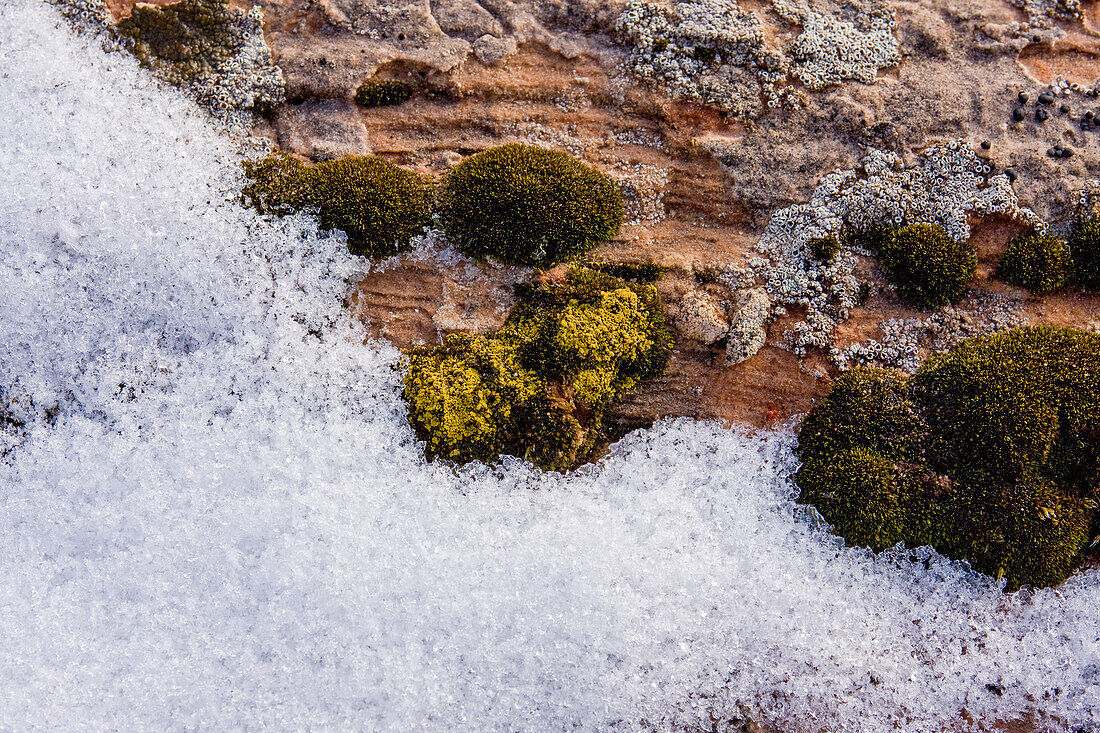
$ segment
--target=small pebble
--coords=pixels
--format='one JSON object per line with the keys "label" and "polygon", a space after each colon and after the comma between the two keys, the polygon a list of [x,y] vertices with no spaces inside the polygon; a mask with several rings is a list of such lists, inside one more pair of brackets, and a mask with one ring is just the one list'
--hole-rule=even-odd
{"label": "small pebble", "polygon": [[1051,105],[1054,101],[1054,95],[1048,92],[1044,92],[1039,95],[1038,100],[1041,103],[1045,105]]}
{"label": "small pebble", "polygon": [[1066,159],[1071,158],[1074,154],[1073,148],[1067,147],[1062,147],[1061,152],[1061,157]]}
{"label": "small pebble", "polygon": [[1013,169],[1009,168],[1004,170],[1004,174],[1010,183],[1016,181],[1017,177],[1017,173]]}
{"label": "small pebble", "polygon": [[1012,114],[1013,118],[1016,122],[1022,122],[1025,118],[1025,111],[1021,108],[1014,109]]}
{"label": "small pebble", "polygon": [[1087,110],[1084,114],[1085,119],[1090,120],[1091,120],[1095,117],[1095,113],[1091,110]]}
{"label": "small pebble", "polygon": [[1018,101],[1022,104],[1026,104],[1029,100],[1029,96],[1028,92],[1024,91],[1020,91],[1018,95]]}
{"label": "small pebble", "polygon": [[980,147],[984,150],[990,150],[991,148],[991,142],[987,140],[980,142]]}
{"label": "small pebble", "polygon": [[1041,122],[1045,122],[1049,117],[1049,113],[1044,109],[1038,109],[1035,116],[1037,121]]}
{"label": "small pebble", "polygon": [[1068,105],[1064,104],[1063,103],[1060,107],[1060,112],[1066,114],[1070,113],[1071,109]]}
{"label": "small pebble", "polygon": [[1035,34],[1034,36],[1033,34],[1032,39],[1031,39],[1033,43],[1039,43],[1043,40],[1042,39],[1041,35]]}
{"label": "small pebble", "polygon": [[1052,148],[1048,149],[1047,153],[1048,157],[1057,158],[1062,157],[1062,148],[1059,146],[1053,146]]}

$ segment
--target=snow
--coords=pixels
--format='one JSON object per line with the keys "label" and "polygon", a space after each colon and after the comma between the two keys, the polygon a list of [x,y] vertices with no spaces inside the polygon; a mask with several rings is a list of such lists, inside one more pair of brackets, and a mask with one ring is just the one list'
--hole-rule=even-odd
{"label": "snow", "polygon": [[1081,573],[1059,589],[1006,597],[992,582],[929,553],[871,555],[843,547],[792,502],[790,430],[753,433],[688,421],[669,421],[627,438],[604,463],[567,476],[539,473],[516,461],[456,470],[424,461],[404,418],[396,350],[364,339],[340,309],[347,279],[365,267],[305,218],[266,222],[240,207],[237,152],[182,95],[160,87],[131,62],[59,27],[52,9],[33,0],[4,0],[0,16],[0,384],[23,396],[31,430],[0,467],[0,722],[16,730],[199,729],[524,730],[677,728],[744,714],[802,730],[935,731],[972,719],[1010,719],[1030,709],[1043,710],[1055,728],[1090,725],[1100,714],[1100,576]]}

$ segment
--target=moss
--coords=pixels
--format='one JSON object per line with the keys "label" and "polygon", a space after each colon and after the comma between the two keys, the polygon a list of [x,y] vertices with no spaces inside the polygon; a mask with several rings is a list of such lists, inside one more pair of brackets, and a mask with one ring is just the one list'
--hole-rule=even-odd
{"label": "moss", "polygon": [[913,224],[892,231],[880,240],[875,253],[901,296],[916,305],[931,308],[947,305],[961,297],[976,274],[977,259],[973,245],[969,242],[958,242],[949,236],[941,226],[930,224]]}
{"label": "moss", "polygon": [[412,95],[413,89],[409,84],[396,80],[375,80],[371,79],[363,82],[358,88],[353,100],[358,104],[365,107],[375,107],[399,105],[407,101]]}
{"label": "moss", "polygon": [[[950,353],[929,360],[911,379],[883,370],[855,370],[841,377],[830,394],[808,415],[800,430],[797,453],[805,464],[795,478],[802,490],[801,500],[814,504],[849,542],[880,548],[896,537],[912,546],[930,544],[951,557],[968,560],[977,570],[1006,579],[1008,588],[1055,585],[1065,579],[1079,563],[1091,529],[1099,522],[1096,499],[1100,489],[1100,336],[1068,328],[1028,327],[965,341]],[[904,518],[900,532],[890,499],[896,495]]]}
{"label": "moss", "polygon": [[318,210],[320,225],[324,228],[342,230],[347,234],[349,249],[354,255],[379,256],[393,254],[407,248],[411,237],[428,225],[431,221],[434,186],[431,178],[402,169],[380,158],[368,156],[349,156],[335,160],[323,161],[312,166],[309,177],[311,202]]}
{"label": "moss", "polygon": [[286,155],[276,155],[259,162],[245,163],[245,173],[252,180],[243,190],[246,199],[261,212],[281,215],[309,208],[316,211],[322,228],[344,230],[352,254],[372,257],[390,255],[408,248],[411,238],[431,222],[434,185],[431,178],[402,169],[382,159],[368,156],[349,156],[308,166]]}
{"label": "moss", "polygon": [[665,38],[655,38],[653,42],[653,52],[657,53],[661,53],[668,49],[669,43],[669,39]]}
{"label": "moss", "polygon": [[652,262],[592,262],[585,265],[590,269],[598,271],[626,280],[649,283],[656,282],[665,271],[664,267]]}
{"label": "moss", "polygon": [[865,448],[854,448],[837,452],[828,460],[812,460],[801,467],[795,478],[802,490],[800,500],[814,505],[826,520],[834,524],[835,531],[852,544],[880,550],[893,546],[907,538],[906,509],[901,500],[898,474],[894,462],[881,454]]}
{"label": "moss", "polygon": [[830,262],[840,252],[840,243],[836,237],[831,235],[826,237],[821,237],[810,239],[807,243],[807,247],[814,258],[823,262]]}
{"label": "moss", "polygon": [[717,60],[718,54],[717,50],[713,47],[699,45],[695,47],[692,52],[692,56],[694,59],[707,64],[713,63]]}
{"label": "moss", "polygon": [[307,166],[296,158],[280,153],[276,153],[258,161],[246,161],[243,165],[245,174],[249,181],[241,190],[248,204],[252,206],[262,213],[281,215],[290,214],[310,205],[310,192]]}
{"label": "moss", "polygon": [[617,185],[604,174],[564,153],[527,145],[510,144],[480,152],[467,158],[448,173],[441,190],[439,213],[447,237],[463,251],[475,257],[494,257],[510,264],[547,266],[576,257],[595,245],[616,235],[622,223],[622,196]]}
{"label": "moss", "polygon": [[829,392],[803,421],[797,452],[802,461],[825,458],[838,452],[858,448],[871,449],[893,460],[913,457],[919,450],[926,428],[910,396],[907,377],[896,370],[862,368],[848,371],[840,376]]}
{"label": "moss", "polygon": [[496,457],[505,447],[506,441],[513,431],[518,414],[535,396],[544,392],[544,385],[538,376],[521,366],[515,346],[503,340],[484,336],[450,335],[440,348],[411,351],[404,391],[414,426],[427,444],[428,454],[459,462]]}
{"label": "moss", "polygon": [[[441,347],[412,350],[405,384],[411,422],[428,445],[428,453],[456,461],[489,460],[501,454],[520,456],[550,471],[570,468],[589,458],[606,437],[602,420],[618,399],[643,379],[661,373],[671,349],[672,338],[665,324],[655,289],[650,285],[629,282],[589,270],[574,269],[564,283],[520,288],[519,301],[501,330],[491,336],[451,338]],[[488,368],[490,361],[478,354],[490,351],[482,342],[490,343],[497,363],[509,366]],[[506,391],[496,386],[501,372],[510,375]],[[476,344],[481,352],[472,352],[470,344]]]}
{"label": "moss", "polygon": [[998,268],[1000,277],[1011,284],[1025,288],[1036,294],[1042,295],[1062,289],[1070,283],[1073,273],[1073,263],[1067,243],[1061,238],[1029,231],[1014,238],[1002,256]]}
{"label": "moss", "polygon": [[1069,239],[1069,243],[1074,265],[1074,279],[1076,284],[1083,289],[1096,291],[1100,289],[1100,221],[1086,221],[1075,228]]}

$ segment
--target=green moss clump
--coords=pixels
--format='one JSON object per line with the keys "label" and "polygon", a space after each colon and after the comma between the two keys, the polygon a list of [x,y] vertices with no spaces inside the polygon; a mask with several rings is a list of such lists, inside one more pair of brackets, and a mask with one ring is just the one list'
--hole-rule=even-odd
{"label": "green moss clump", "polygon": [[805,464],[796,475],[795,479],[801,488],[800,500],[813,505],[834,524],[835,531],[852,544],[869,547],[877,551],[894,546],[907,538],[907,509],[901,498],[901,481],[893,461],[878,453],[861,447],[840,451],[827,461],[812,461]]}
{"label": "green moss clump", "polygon": [[718,52],[714,47],[704,46],[700,45],[695,47],[692,52],[692,56],[694,59],[708,64],[713,63],[717,60]]}
{"label": "green moss clump", "polygon": [[951,238],[941,226],[932,224],[913,224],[892,231],[882,239],[875,254],[887,272],[891,281],[903,298],[919,306],[935,308],[947,305],[961,297],[976,273],[977,259],[973,245],[969,242],[958,242]]}
{"label": "green moss clump", "polygon": [[1085,221],[1076,227],[1069,239],[1069,243],[1074,265],[1074,279],[1076,284],[1083,289],[1095,291],[1100,290],[1100,221]]}
{"label": "green moss clump", "polygon": [[399,105],[411,98],[413,90],[409,84],[396,80],[366,80],[359,86],[353,100],[358,104],[365,107],[375,107]]}
{"label": "green moss clump", "polygon": [[549,266],[575,257],[619,233],[623,215],[621,192],[615,182],[599,171],[564,153],[522,144],[507,144],[472,155],[447,173],[441,191],[439,209],[440,218],[447,237],[463,251],[475,257],[493,257],[515,265]]}
{"label": "green moss clump", "polygon": [[585,265],[590,269],[605,273],[626,280],[650,283],[656,282],[665,271],[664,267],[652,262],[593,262]]}
{"label": "green moss clump", "polygon": [[1011,284],[1025,288],[1039,296],[1067,287],[1073,274],[1073,263],[1067,243],[1061,238],[1030,231],[1015,237],[1002,255],[998,268],[1000,277]]}
{"label": "green moss clump", "polygon": [[830,235],[825,237],[819,237],[811,239],[807,242],[807,247],[814,258],[823,262],[830,262],[840,252],[840,244],[838,240],[835,236]]}
{"label": "green moss clump", "polygon": [[282,215],[307,209],[316,210],[321,228],[344,230],[352,254],[374,257],[390,255],[408,248],[411,237],[431,223],[434,183],[430,177],[402,169],[382,159],[368,156],[349,156],[308,166],[288,156],[274,155],[262,161],[245,163],[245,173],[252,180],[242,190],[247,201],[261,212]]}
{"label": "green moss clump", "polygon": [[348,156],[340,159],[323,161],[312,166],[310,177],[311,202],[318,210],[320,225],[327,229],[340,229],[347,234],[349,250],[355,255],[380,256],[393,254],[407,248],[411,237],[430,224],[435,185],[430,177],[402,169],[380,158],[369,156]]}
{"label": "green moss clump", "polygon": [[803,464],[795,479],[802,491],[800,500],[813,504],[850,542],[880,549],[900,541],[912,546],[931,545],[948,556],[968,560],[978,571],[1007,579],[1007,588],[1055,586],[1071,574],[1100,522],[1096,501],[1100,493],[1100,336],[1069,328],[1027,327],[965,341],[950,353],[929,360],[911,379],[887,370],[853,370],[840,377],[832,392],[808,415],[800,429],[797,452]]}
{"label": "green moss clump", "polygon": [[927,429],[910,395],[907,376],[895,370],[863,368],[850,370],[839,377],[830,391],[807,416],[802,423],[798,448],[799,457],[804,461],[827,458],[839,452],[861,447],[870,449],[892,460],[908,459],[917,456]]}
{"label": "green moss clump", "polygon": [[653,42],[652,48],[655,53],[661,53],[668,49],[669,43],[669,39],[665,38],[655,38]]}
{"label": "green moss clump", "polygon": [[309,168],[297,159],[281,153],[275,153],[261,160],[255,161],[245,161],[243,165],[245,174],[250,181],[241,189],[246,201],[260,212],[278,215],[289,215],[310,205]]}
{"label": "green moss clump", "polygon": [[602,420],[618,399],[643,379],[661,373],[671,349],[672,338],[665,324],[655,289],[651,285],[632,283],[589,270],[574,269],[565,283],[520,288],[520,300],[501,330],[489,336],[450,336],[441,347],[412,348],[404,387],[412,426],[426,443],[428,454],[455,461],[492,460],[502,454],[520,456],[547,470],[565,470],[587,460],[605,439]]}

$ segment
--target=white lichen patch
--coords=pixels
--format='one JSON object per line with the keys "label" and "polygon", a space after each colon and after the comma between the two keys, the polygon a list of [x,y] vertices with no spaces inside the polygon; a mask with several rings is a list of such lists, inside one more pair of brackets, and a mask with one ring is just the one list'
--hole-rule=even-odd
{"label": "white lichen patch", "polygon": [[1027,320],[1020,312],[1021,299],[993,293],[977,293],[954,305],[946,307],[923,319],[889,319],[880,324],[881,336],[840,349],[830,349],[830,358],[842,370],[858,367],[893,367],[912,374],[919,368],[927,355],[948,352],[964,339],[999,332],[1027,324]]}
{"label": "white lichen patch", "polygon": [[1071,21],[1080,20],[1083,16],[1081,0],[1007,0],[1013,5],[1022,9],[1026,12],[1030,23],[1041,26],[1050,26],[1057,20],[1066,20]]}
{"label": "white lichen patch", "polygon": [[[1045,232],[1045,222],[1029,209],[1021,207],[1008,179],[1002,174],[990,176],[990,165],[962,141],[953,141],[924,150],[919,164],[908,169],[897,155],[872,149],[856,170],[838,171],[825,177],[807,204],[791,206],[776,212],[756,246],[759,255],[748,262],[751,270],[763,282],[775,303],[806,308],[805,318],[792,326],[786,335],[789,346],[800,356],[810,347],[829,348],[836,324],[847,319],[860,298],[861,283],[854,273],[858,255],[869,255],[844,243],[845,233],[864,231],[883,224],[938,223],[957,241],[970,237],[967,214],[1002,215]],[[842,244],[840,253],[827,264],[816,260],[807,247],[810,239],[834,235]],[[745,274],[734,271],[730,277],[743,282]]]}
{"label": "white lichen patch", "polygon": [[787,76],[788,65],[784,54],[766,45],[762,24],[755,14],[741,9],[735,0],[692,0],[665,6],[646,0],[632,0],[618,19],[616,29],[623,43],[631,47],[630,66],[637,76],[660,83],[674,96],[697,100],[742,116],[755,116],[760,110],[761,100],[773,106],[794,90],[778,88]]}
{"label": "white lichen patch", "polygon": [[867,83],[874,81],[880,69],[900,64],[894,12],[884,0],[873,0],[860,9],[854,22],[812,10],[804,0],[773,0],[773,6],[783,19],[802,26],[804,30],[786,51],[792,73],[811,89],[817,90],[852,79]]}
{"label": "white lichen patch", "polygon": [[623,197],[624,223],[631,225],[664,221],[666,213],[664,198],[669,179],[669,171],[661,167],[639,163],[623,163],[606,172],[618,182]]}
{"label": "white lichen patch", "polygon": [[755,13],[741,8],[735,0],[690,0],[664,5],[648,0],[631,0],[615,25],[621,41],[631,48],[630,65],[636,76],[662,84],[672,95],[700,101],[743,117],[757,117],[767,108],[786,102],[797,104],[802,97],[787,81],[792,76],[815,91],[850,79],[872,83],[880,69],[900,63],[893,10],[884,0],[868,0],[858,5],[856,17],[852,20],[809,7],[804,0],[772,0],[772,6],[783,21],[802,27],[802,32],[785,49],[769,44],[763,24]]}

